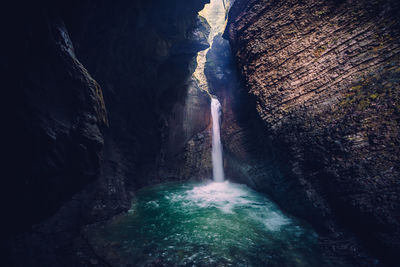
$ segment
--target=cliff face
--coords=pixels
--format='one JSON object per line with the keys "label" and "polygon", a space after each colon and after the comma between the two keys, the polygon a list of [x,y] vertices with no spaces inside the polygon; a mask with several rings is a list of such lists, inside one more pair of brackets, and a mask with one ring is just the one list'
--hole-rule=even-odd
{"label": "cliff face", "polygon": [[[195,67],[195,57],[197,52],[208,47],[206,36],[207,25],[197,17],[197,12],[202,9],[206,1],[202,0],[187,2],[180,0],[170,1],[155,0],[151,1],[119,1],[113,4],[106,1],[80,3],[73,7],[72,16],[65,18],[71,26],[71,34],[77,46],[77,54],[102,86],[109,113],[110,123],[109,135],[116,150],[125,159],[114,163],[127,179],[129,185],[136,188],[160,179],[158,174],[151,175],[147,171],[159,168],[171,157],[183,153],[185,145],[192,137],[206,128],[209,124],[208,97],[200,92],[189,78]],[[187,108],[191,101],[197,103],[190,112]]]}
{"label": "cliff face", "polygon": [[[399,4],[395,1],[287,1],[237,0],[230,11],[227,33],[246,90],[258,118],[263,124],[261,134],[290,167],[281,169],[303,193],[303,199],[321,219],[324,228],[334,231],[330,222],[333,218],[346,228],[356,233],[363,243],[383,259],[390,262],[400,248],[400,231],[399,130],[400,112],[399,108],[400,50]],[[257,151],[259,157],[271,158],[271,151]],[[290,204],[280,201],[284,207],[291,209]],[[258,178],[260,185],[264,179]],[[296,213],[303,213],[297,209]]]}
{"label": "cliff face", "polygon": [[107,114],[100,85],[96,82],[77,58],[70,37],[63,21],[57,18],[42,19],[39,10],[34,9],[28,14],[21,12],[20,16],[26,16],[26,22],[23,23],[14,17],[8,23],[15,22],[13,29],[7,28],[4,33],[9,37],[2,44],[3,61],[1,67],[3,88],[7,88],[7,97],[3,98],[3,107],[5,143],[4,151],[7,156],[4,172],[1,189],[1,208],[7,215],[4,219],[6,235],[22,230],[55,211],[61,203],[74,193],[81,189],[98,175],[102,149],[104,141],[101,129],[108,126]]}
{"label": "cliff face", "polygon": [[254,108],[255,102],[244,90],[237,72],[229,43],[220,36],[216,36],[212,48],[208,51],[205,73],[210,86],[211,93],[217,95],[221,103],[223,112],[221,128],[221,133],[224,151],[224,165],[226,176],[233,180],[247,184],[259,191],[263,192],[285,207],[287,211],[310,220],[321,221],[321,217],[306,199],[306,194],[297,180],[292,178],[289,170],[285,153],[281,153],[280,147],[266,135],[264,125]]}
{"label": "cliff face", "polygon": [[[3,58],[1,68],[3,85],[9,92],[3,100],[5,109],[3,122],[7,127],[6,136],[7,178],[2,181],[2,208],[5,213],[7,238],[0,240],[0,248],[5,255],[5,264],[11,266],[86,266],[96,262],[103,264],[89,248],[80,233],[81,226],[108,218],[128,208],[131,192],[144,185],[165,179],[189,178],[182,169],[184,161],[179,161],[170,168],[175,169],[168,178],[157,173],[145,175],[148,169],[161,169],[173,157],[188,157],[193,140],[205,144],[200,133],[207,130],[209,123],[209,96],[201,92],[190,79],[195,64],[194,59],[198,51],[208,46],[205,36],[207,25],[197,17],[197,12],[203,8],[205,0],[191,1],[177,0],[166,2],[161,0],[145,1],[88,1],[49,1],[6,3],[1,25],[7,38],[1,45]],[[177,136],[184,128],[184,136]]]}

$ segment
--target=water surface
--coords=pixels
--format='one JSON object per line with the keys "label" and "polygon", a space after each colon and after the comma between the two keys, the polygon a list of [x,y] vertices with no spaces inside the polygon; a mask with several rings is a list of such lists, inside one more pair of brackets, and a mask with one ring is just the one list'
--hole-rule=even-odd
{"label": "water surface", "polygon": [[88,230],[88,236],[97,253],[104,256],[106,260],[118,266],[306,266],[319,266],[319,254],[317,250],[317,236],[310,227],[301,222],[282,213],[276,205],[263,195],[252,190],[246,186],[232,183],[226,181],[219,183],[214,182],[206,183],[169,183],[145,188],[139,191],[130,211],[126,214],[115,218],[108,223]]}

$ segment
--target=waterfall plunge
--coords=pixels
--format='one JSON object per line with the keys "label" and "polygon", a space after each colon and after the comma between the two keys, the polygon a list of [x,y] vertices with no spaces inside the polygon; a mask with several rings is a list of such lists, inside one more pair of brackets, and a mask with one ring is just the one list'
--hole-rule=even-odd
{"label": "waterfall plunge", "polygon": [[213,173],[213,177],[214,181],[218,182],[222,182],[224,179],[223,161],[222,152],[222,146],[220,136],[220,124],[221,106],[220,102],[215,98],[211,98],[211,111],[213,127],[212,128],[212,155]]}
{"label": "waterfall plunge", "polygon": [[[220,0],[211,0],[210,3],[206,4],[203,10],[199,12],[199,15],[203,17],[207,21],[210,26],[210,33],[208,37],[208,41],[210,45],[210,48],[199,52],[197,58],[197,67],[193,75],[196,79],[200,88],[208,92],[208,83],[204,71],[207,58],[206,57],[207,53],[211,47],[216,36],[224,31],[226,23],[226,11],[232,1]],[[213,124],[212,133],[212,153],[213,175],[214,181],[219,182],[224,181],[223,158],[222,153],[222,148],[220,136],[220,123],[221,107],[220,102],[215,98],[211,98],[211,111]]]}

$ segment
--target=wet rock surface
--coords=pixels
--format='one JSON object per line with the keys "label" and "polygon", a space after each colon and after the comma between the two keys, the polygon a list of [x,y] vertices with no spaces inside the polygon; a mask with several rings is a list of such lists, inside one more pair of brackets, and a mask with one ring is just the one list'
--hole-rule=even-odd
{"label": "wet rock surface", "polygon": [[[369,266],[375,261],[363,261],[359,248],[364,246],[385,264],[394,264],[400,243],[399,158],[399,95],[399,4],[395,1],[283,1],[237,0],[231,10],[227,32],[245,89],[262,124],[260,135],[277,149],[281,157],[290,167],[283,170],[285,176],[295,180],[296,189],[304,192],[303,199],[319,219],[319,224],[328,231],[330,237],[322,241],[327,247],[349,257],[356,255],[350,263]],[[357,239],[341,236],[338,226],[356,234]],[[271,152],[262,150],[254,153],[270,159]],[[284,207],[289,205],[276,198]],[[300,214],[304,211],[294,210]],[[277,183],[282,180],[278,176]]]}
{"label": "wet rock surface", "polygon": [[211,147],[211,129],[210,96],[206,91],[200,89],[195,79],[191,79],[184,101],[176,103],[173,108],[169,119],[166,125],[171,125],[163,146],[158,158],[157,167],[156,171],[147,169],[143,172],[150,177],[163,177],[163,179],[176,180],[196,179],[197,180],[208,179],[212,176]]}

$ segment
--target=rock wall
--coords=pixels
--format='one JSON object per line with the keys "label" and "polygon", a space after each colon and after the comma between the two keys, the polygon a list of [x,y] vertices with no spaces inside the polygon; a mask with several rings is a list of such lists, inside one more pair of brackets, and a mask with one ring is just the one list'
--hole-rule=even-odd
{"label": "rock wall", "polygon": [[264,125],[254,108],[255,103],[243,89],[230,48],[229,42],[219,35],[215,37],[212,48],[208,51],[205,71],[211,93],[217,95],[221,102],[223,114],[221,128],[221,133],[224,151],[224,168],[228,178],[241,183],[245,183],[259,191],[266,193],[276,201],[285,206],[287,211],[311,220],[322,221],[321,217],[306,200],[305,193],[296,179],[291,178],[287,165],[287,158],[281,153],[279,148],[272,141],[270,137],[265,135]]}
{"label": "rock wall", "polygon": [[211,143],[212,134],[211,129],[210,98],[209,94],[200,88],[194,79],[189,83],[186,99],[182,102],[177,102],[174,106],[168,121],[169,130],[168,134],[158,158],[157,167],[155,170],[144,168],[144,173],[150,177],[172,180],[203,179],[210,179],[212,176]]}
{"label": "rock wall", "polygon": [[[108,126],[107,114],[100,85],[96,82],[77,58],[68,32],[63,21],[56,17],[42,17],[42,10],[32,7],[29,14],[25,9],[18,14],[10,7],[2,18],[10,21],[2,23],[7,39],[2,42],[2,52],[3,58],[1,68],[3,87],[8,90],[3,99],[3,121],[5,140],[4,152],[7,157],[5,164],[1,189],[1,206],[6,215],[3,221],[6,225],[2,230],[5,236],[23,230],[52,213],[67,199],[98,176],[104,139],[101,131]],[[21,17],[26,19],[20,22]]]}
{"label": "rock wall", "polygon": [[[103,1],[79,3],[73,10],[73,16],[65,18],[71,26],[71,35],[77,46],[77,53],[102,86],[110,117],[110,137],[125,160],[118,163],[130,187],[136,188],[164,178],[158,172],[153,175],[149,173],[169,161],[170,157],[183,153],[186,142],[196,134],[204,130],[209,124],[208,98],[201,94],[189,78],[195,67],[194,59],[198,51],[208,47],[207,37],[208,25],[197,16],[197,12],[202,9],[206,1],[202,0],[191,2],[176,0],[167,2],[160,0],[150,1],[119,1],[115,3]],[[191,111],[186,108],[195,102],[199,103]]]}
{"label": "rock wall", "polygon": [[[208,28],[196,15],[204,7],[205,0],[192,1],[176,0],[167,2],[160,0],[86,1],[19,1],[4,5],[1,27],[7,39],[1,44],[3,59],[1,63],[2,81],[8,91],[3,101],[6,108],[3,121],[7,127],[6,134],[7,178],[2,181],[2,207],[7,225],[2,230],[8,234],[0,239],[0,247],[6,266],[69,266],[108,265],[91,250],[80,230],[84,225],[104,220],[127,209],[135,189],[156,181],[187,178],[182,161],[172,164],[173,173],[165,178],[165,172],[146,175],[145,170],[158,168],[172,157],[187,154],[188,149],[196,149],[192,143],[207,139],[198,133],[206,131],[209,124],[209,97],[201,93],[189,78],[194,69],[194,59],[198,51],[208,47],[204,32]],[[184,127],[185,135],[172,137]],[[180,107],[186,107],[186,113],[178,115]]]}
{"label": "rock wall", "polygon": [[[293,183],[300,186],[304,200],[322,222],[322,227],[329,232],[337,232],[332,220],[355,233],[365,246],[387,264],[393,264],[396,254],[400,247],[400,241],[399,132],[399,80],[400,76],[399,63],[400,42],[399,5],[396,1],[293,1],[237,0],[230,11],[228,28],[226,34],[229,38],[237,65],[251,103],[263,125],[260,133],[278,153],[289,168],[280,168]],[[267,151],[259,151],[268,160],[272,155]],[[291,204],[280,201],[282,206],[291,209]],[[303,214],[296,207],[294,213]]]}

